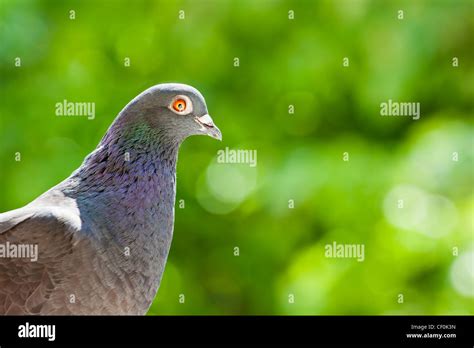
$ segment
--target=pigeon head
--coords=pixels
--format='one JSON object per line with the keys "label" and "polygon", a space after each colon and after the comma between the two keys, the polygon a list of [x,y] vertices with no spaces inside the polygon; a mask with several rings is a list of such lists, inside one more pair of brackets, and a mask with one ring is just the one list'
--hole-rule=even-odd
{"label": "pigeon head", "polygon": [[144,123],[150,128],[155,130],[164,137],[179,142],[192,135],[207,135],[221,141],[222,137],[220,130],[214,123],[208,112],[206,103],[201,93],[196,89],[188,85],[175,83],[168,83],[153,86],[141,93],[135,98],[122,110],[121,114],[126,114],[126,118],[130,121],[130,119]]}

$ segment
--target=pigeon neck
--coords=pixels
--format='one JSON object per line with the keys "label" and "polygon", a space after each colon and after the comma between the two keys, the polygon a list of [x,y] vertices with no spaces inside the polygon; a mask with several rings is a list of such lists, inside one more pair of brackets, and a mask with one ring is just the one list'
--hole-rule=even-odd
{"label": "pigeon neck", "polygon": [[111,191],[120,192],[127,196],[126,198],[134,197],[138,200],[152,196],[164,188],[174,191],[176,166],[179,143],[167,138],[157,130],[153,130],[145,125],[136,125],[128,128],[111,127],[100,143],[96,150],[87,157],[83,164],[75,174],[81,181],[81,185],[89,191]]}

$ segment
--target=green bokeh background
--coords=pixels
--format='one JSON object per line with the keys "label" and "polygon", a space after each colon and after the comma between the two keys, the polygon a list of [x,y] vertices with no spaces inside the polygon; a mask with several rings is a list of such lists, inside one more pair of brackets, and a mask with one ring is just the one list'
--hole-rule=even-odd
{"label": "green bokeh background", "polygon": [[[193,85],[205,95],[210,113],[223,132],[223,143],[202,137],[188,138],[181,148],[178,169],[177,203],[184,199],[185,209],[177,208],[173,243],[160,289],[148,314],[474,314],[473,231],[473,135],[474,77],[473,60],[474,6],[472,1],[226,1],[222,0],[170,1],[22,1],[0,0],[0,99],[0,212],[20,207],[69,175],[95,147],[121,107],[141,91],[160,82],[180,82]],[[388,100],[421,102],[421,118],[416,121],[406,117],[380,117],[380,103]],[[55,104],[64,100],[96,102],[96,118],[55,116]],[[323,247],[333,242],[365,244],[365,260],[326,258]],[[257,166],[216,163],[218,149],[226,148],[258,150]],[[349,57],[350,67],[343,67],[343,57]],[[21,67],[15,67],[15,57],[21,57]],[[295,114],[288,114],[288,105],[294,105]],[[130,57],[131,67],[124,66],[125,57]],[[453,56],[459,59],[459,67],[453,67]],[[74,10],[77,18],[70,20],[69,10]],[[398,19],[398,10],[404,10],[404,19]],[[290,9],[296,14],[293,20],[288,19]],[[240,66],[234,67],[234,58],[239,57]],[[16,152],[21,152],[21,161],[15,161]],[[177,18],[184,9],[185,20]],[[346,151],[350,161],[342,161]],[[405,207],[398,208],[400,198]]]}

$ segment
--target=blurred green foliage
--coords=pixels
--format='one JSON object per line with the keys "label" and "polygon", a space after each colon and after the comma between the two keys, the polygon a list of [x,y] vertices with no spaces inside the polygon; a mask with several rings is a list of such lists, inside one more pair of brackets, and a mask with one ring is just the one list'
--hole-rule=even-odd
{"label": "blurred green foliage", "polygon": [[[177,203],[184,199],[185,209],[176,209],[175,236],[161,287],[149,314],[474,314],[473,254],[473,123],[474,85],[473,54],[474,13],[472,1],[274,1],[270,0],[122,1],[22,1],[0,0],[0,99],[0,212],[20,207],[69,175],[96,145],[120,109],[137,94],[152,85],[170,81],[190,84],[202,91],[215,122],[223,132],[222,144],[200,136],[186,140],[179,154]],[[65,100],[96,102],[96,119],[55,117],[55,103]],[[388,100],[421,102],[421,119],[416,121],[406,117],[380,117],[380,103]],[[217,151],[226,148],[258,150],[258,164],[254,169],[244,164],[224,165],[216,163]],[[324,247],[332,242],[365,244],[365,260],[325,258]],[[21,67],[14,67],[15,57],[21,57]],[[349,57],[349,67],[343,67],[343,57]],[[402,210],[397,206],[399,198],[406,202]],[[287,113],[290,104],[295,106],[295,114]],[[453,57],[459,58],[459,67],[453,67]],[[398,19],[398,10],[404,10],[404,19]],[[130,57],[130,67],[124,66],[124,58]],[[234,67],[234,58],[239,57],[240,67]],[[185,19],[179,19],[179,11],[184,9]],[[288,18],[289,10],[294,10],[294,20]],[[16,152],[21,152],[21,161],[15,161]],[[294,200],[294,209],[289,209],[289,200]],[[346,151],[350,161],[342,161]],[[68,18],[74,9],[75,20]]]}

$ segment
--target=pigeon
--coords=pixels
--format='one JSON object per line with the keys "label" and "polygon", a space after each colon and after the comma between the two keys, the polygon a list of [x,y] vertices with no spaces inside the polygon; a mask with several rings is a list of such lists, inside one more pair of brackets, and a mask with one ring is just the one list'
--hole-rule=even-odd
{"label": "pigeon", "polygon": [[179,146],[190,135],[207,135],[222,141],[221,132],[209,115],[204,98],[197,89],[183,84],[167,83],[153,86],[137,96],[122,109],[94,151],[85,158],[81,166],[66,179],[23,207],[0,214],[0,314],[9,315],[142,315],[146,314],[158,290],[165,267],[173,234],[176,187],[176,169]]}

